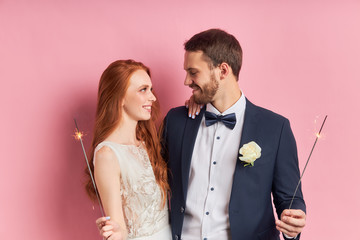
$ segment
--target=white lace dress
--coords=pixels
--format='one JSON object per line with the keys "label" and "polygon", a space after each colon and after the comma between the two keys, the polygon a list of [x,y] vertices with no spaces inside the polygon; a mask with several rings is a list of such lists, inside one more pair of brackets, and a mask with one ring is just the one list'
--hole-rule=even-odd
{"label": "white lace dress", "polygon": [[[99,144],[95,149],[95,153],[104,146],[109,147],[115,154],[119,162],[121,173],[120,179],[121,187],[120,193],[122,198],[123,211],[128,231],[128,239],[147,240],[171,240],[171,232],[169,223],[168,210],[167,206],[161,209],[162,203],[162,197],[160,188],[156,182],[152,167],[147,153],[143,145],[138,146],[128,145],[123,145],[112,142],[106,141]],[[96,159],[93,161],[95,166]]]}

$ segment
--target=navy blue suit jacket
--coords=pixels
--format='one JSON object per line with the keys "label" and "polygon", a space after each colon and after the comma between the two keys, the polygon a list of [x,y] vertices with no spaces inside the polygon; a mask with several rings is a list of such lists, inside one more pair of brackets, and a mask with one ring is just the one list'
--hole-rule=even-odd
{"label": "navy blue suit jacket", "polygon": [[[250,101],[246,100],[246,108],[243,129],[239,148],[250,141],[254,141],[262,148],[261,157],[255,161],[253,167],[249,166],[245,167],[241,161],[237,161],[235,169],[229,169],[229,173],[233,173],[233,179],[232,190],[229,205],[229,217],[232,240],[256,240],[265,239],[272,240],[279,239],[279,233],[276,229],[271,198],[272,193],[277,215],[280,216],[283,210],[289,207],[290,202],[300,176],[299,172],[296,143],[290,127],[289,121],[285,118],[268,110],[253,105]],[[171,190],[170,211],[170,221],[174,240],[181,239],[181,234],[186,206],[186,202],[190,165],[196,137],[204,113],[204,109],[194,120],[187,117],[187,110],[184,106],[169,110],[164,122],[163,137],[162,141],[165,158],[170,169],[169,179]],[[302,209],[305,213],[305,205],[300,187],[293,203],[293,209]]]}

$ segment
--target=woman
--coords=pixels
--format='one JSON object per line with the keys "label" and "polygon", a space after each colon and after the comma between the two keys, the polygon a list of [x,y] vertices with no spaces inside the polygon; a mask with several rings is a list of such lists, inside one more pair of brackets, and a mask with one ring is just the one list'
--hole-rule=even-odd
{"label": "woman", "polygon": [[[122,239],[171,240],[171,232],[168,221],[167,195],[169,188],[167,181],[167,167],[160,153],[160,145],[156,131],[155,122],[158,111],[158,105],[152,90],[149,68],[141,63],[130,60],[120,60],[112,63],[102,74],[99,85],[95,126],[91,152],[94,176],[104,209],[107,215],[111,217],[104,227],[100,224],[101,234],[109,240]],[[90,178],[86,188],[91,197],[96,196]]]}

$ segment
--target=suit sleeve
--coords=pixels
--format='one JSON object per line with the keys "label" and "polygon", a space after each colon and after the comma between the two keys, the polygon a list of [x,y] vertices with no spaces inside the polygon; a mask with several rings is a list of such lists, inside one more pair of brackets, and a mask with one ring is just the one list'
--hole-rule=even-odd
{"label": "suit sleeve", "polygon": [[[279,141],[276,160],[274,174],[273,184],[272,186],[273,190],[274,202],[278,216],[279,218],[284,209],[288,209],[293,195],[297,185],[300,178],[300,173],[298,163],[297,149],[295,139],[293,134],[291,130],[289,121],[286,118],[283,123],[283,124]],[[297,191],[292,205],[292,209],[300,209],[306,212],[306,208],[300,184],[300,185]]]}

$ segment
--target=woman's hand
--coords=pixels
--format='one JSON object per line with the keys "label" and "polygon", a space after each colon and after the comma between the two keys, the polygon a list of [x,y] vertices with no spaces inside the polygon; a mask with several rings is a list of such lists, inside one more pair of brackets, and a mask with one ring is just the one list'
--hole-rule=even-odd
{"label": "woman's hand", "polygon": [[188,107],[188,116],[193,119],[200,113],[200,111],[204,105],[203,104],[199,105],[200,104],[195,103],[194,98],[192,95],[188,100],[185,101],[185,105],[187,109]]}
{"label": "woman's hand", "polygon": [[114,221],[110,220],[110,217],[101,217],[96,220],[96,224],[99,230],[100,234],[104,239],[109,240],[125,240],[126,238],[122,232],[121,229],[120,225],[118,224]]}

